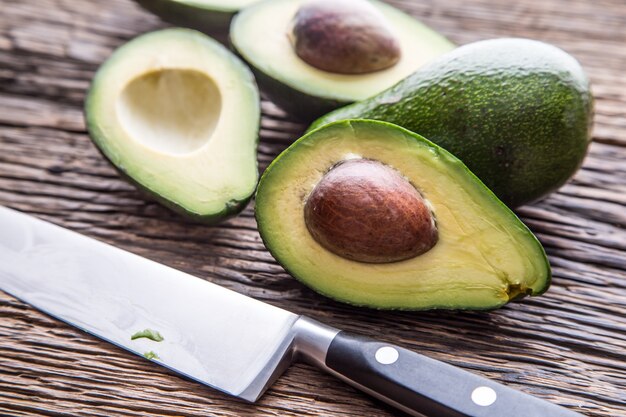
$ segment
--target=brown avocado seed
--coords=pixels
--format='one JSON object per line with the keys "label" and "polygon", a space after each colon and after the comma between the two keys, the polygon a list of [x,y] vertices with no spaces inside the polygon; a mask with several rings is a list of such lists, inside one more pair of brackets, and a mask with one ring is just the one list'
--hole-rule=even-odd
{"label": "brown avocado seed", "polygon": [[321,70],[344,74],[358,74],[369,73],[391,67],[399,61],[401,53],[399,42],[386,24],[385,17],[371,4],[365,0],[310,0],[300,7],[293,19],[293,29],[290,37],[296,54],[307,63]]}
{"label": "brown avocado seed", "polygon": [[335,254],[351,260],[372,263],[387,263],[409,259],[425,253],[437,243],[438,233],[432,213],[421,195],[412,184],[392,168],[376,161],[364,159],[353,159],[341,163],[332,168],[315,187],[307,199],[304,209],[305,223],[312,237],[322,246]]}

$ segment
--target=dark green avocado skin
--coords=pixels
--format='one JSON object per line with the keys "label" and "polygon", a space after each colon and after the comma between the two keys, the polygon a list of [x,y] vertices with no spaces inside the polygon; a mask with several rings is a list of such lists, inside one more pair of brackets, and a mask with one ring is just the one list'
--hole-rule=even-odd
{"label": "dark green avocado skin", "polygon": [[[262,92],[274,103],[299,121],[309,123],[320,116],[340,107],[351,103],[347,101],[342,101],[321,97],[313,96],[297,90],[273,78],[252,66],[250,67]],[[231,49],[243,60],[245,60],[235,47],[231,41]]]}
{"label": "dark green avocado skin", "polygon": [[174,25],[194,29],[211,35],[222,41],[226,40],[231,21],[236,12],[205,9],[199,7],[177,2],[172,0],[134,0],[146,10],[154,14],[163,20]]}
{"label": "dark green avocado skin", "polygon": [[496,39],[473,43],[459,48],[443,56],[377,96],[339,109],[315,121],[309,131],[336,120],[362,118],[381,120],[396,124],[427,137],[459,158],[502,200],[512,208],[537,200],[563,185],[581,165],[588,148],[593,116],[593,101],[588,80],[577,61],[562,50],[541,42],[523,39]]}

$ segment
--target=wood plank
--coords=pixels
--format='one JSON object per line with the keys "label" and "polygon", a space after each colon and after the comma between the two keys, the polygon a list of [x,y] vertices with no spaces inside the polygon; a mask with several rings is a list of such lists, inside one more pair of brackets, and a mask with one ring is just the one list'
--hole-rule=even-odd
{"label": "wood plank", "polygon": [[[626,217],[626,47],[626,7],[622,0],[521,0],[514,3],[495,0],[390,1],[461,43],[501,36],[524,36],[552,42],[578,57],[593,81],[596,104],[594,143],[582,169],[569,184],[545,200],[519,209],[519,214],[545,245],[554,269],[554,283],[547,295],[513,304],[494,312],[384,312],[348,307],[317,295],[288,276],[266,251],[256,230],[252,204],[238,217],[212,228],[183,220],[147,198],[120,178],[88,141],[81,106],[93,72],[112,50],[137,34],[165,26],[128,0],[0,0],[0,204],[16,208],[295,312],[308,315],[335,326],[393,342],[490,377],[594,417],[626,415]],[[257,405],[246,404],[189,381],[50,318],[0,292],[0,416],[205,416],[392,416],[398,412],[303,364],[292,367]],[[264,101],[259,161],[262,169],[306,128],[268,101]]]}

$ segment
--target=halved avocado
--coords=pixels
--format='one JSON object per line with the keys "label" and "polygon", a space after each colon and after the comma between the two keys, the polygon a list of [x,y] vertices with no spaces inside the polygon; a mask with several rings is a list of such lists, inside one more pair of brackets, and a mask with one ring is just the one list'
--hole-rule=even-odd
{"label": "halved avocado", "polygon": [[195,29],[209,34],[216,35],[227,33],[233,16],[241,9],[258,1],[259,0],[136,0],[142,7],[158,16],[163,20],[179,26]]}
{"label": "halved avocado", "polygon": [[[298,55],[294,45],[294,26],[298,26],[296,16],[311,0],[266,0],[254,4],[242,10],[233,20],[230,33],[232,46],[251,66],[261,87],[273,101],[291,113],[304,119],[310,120],[340,106],[370,97],[390,87],[433,59],[453,49],[454,45],[442,36],[410,16],[391,6],[375,0],[361,2],[372,8],[375,15],[372,19],[366,16],[366,20],[377,20],[388,30],[398,43],[400,55],[399,61],[388,68],[367,73],[349,74],[328,71],[313,66]],[[311,19],[313,26],[310,31],[312,40],[332,45],[333,36],[340,42],[347,39],[357,45],[365,30],[359,27],[358,7],[352,16],[347,12],[348,22],[338,22],[333,30],[330,26],[334,16],[323,15],[317,20]],[[349,45],[337,45],[335,51],[347,54],[354,48]],[[354,38],[346,31],[361,30]],[[347,1],[339,0],[338,5]],[[369,38],[366,43],[373,44]],[[319,33],[324,34],[320,40]]]}
{"label": "halved avocado", "polygon": [[546,291],[550,282],[550,267],[542,246],[529,230],[463,163],[448,152],[416,134],[392,124],[368,120],[346,120],[332,123],[309,133],[290,146],[267,168],[260,181],[256,197],[256,216],[261,237],[272,254],[293,276],[320,293],[343,302],[380,309],[494,309],[525,295],[537,295]]}
{"label": "halved avocado", "polygon": [[97,72],[87,98],[85,108],[87,126],[93,142],[118,170],[141,188],[172,209],[202,221],[216,222],[243,209],[254,192],[258,177],[256,156],[260,118],[260,100],[253,76],[244,64],[221,44],[198,32],[186,29],[167,29],[139,36],[116,50]]}

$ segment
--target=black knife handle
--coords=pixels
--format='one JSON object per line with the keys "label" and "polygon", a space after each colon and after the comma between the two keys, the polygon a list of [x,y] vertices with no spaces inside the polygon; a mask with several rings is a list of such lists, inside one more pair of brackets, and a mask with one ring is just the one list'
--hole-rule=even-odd
{"label": "black knife handle", "polygon": [[327,352],[325,364],[335,375],[356,387],[415,416],[442,417],[581,417],[582,415],[540,399],[523,393],[461,369],[402,348],[341,331],[333,339]]}

